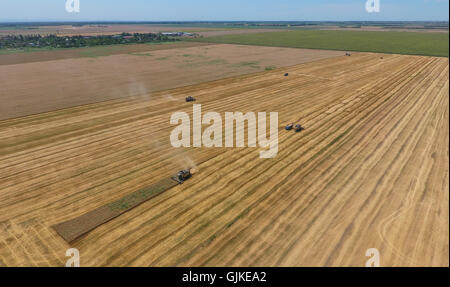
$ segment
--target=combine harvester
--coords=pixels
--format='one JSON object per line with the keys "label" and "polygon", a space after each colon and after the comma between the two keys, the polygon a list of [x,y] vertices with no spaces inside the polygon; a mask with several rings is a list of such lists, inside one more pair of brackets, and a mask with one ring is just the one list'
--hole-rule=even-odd
{"label": "combine harvester", "polygon": [[300,132],[304,130],[304,126],[303,128],[300,124],[295,125],[295,130],[294,128],[294,124],[292,123],[287,125],[286,125],[285,129],[288,131],[292,130],[293,128],[295,131],[296,132]]}
{"label": "combine harvester", "polygon": [[188,170],[183,170],[179,171],[177,175],[172,177],[172,179],[180,184],[182,184],[187,180],[191,178],[192,176],[196,171],[196,170],[192,168]]}
{"label": "combine harvester", "polygon": [[101,225],[130,210],[144,202],[178,185],[183,184],[186,180],[190,179],[196,170],[192,168],[180,171],[174,176],[162,180],[148,187],[130,194],[117,201],[112,202],[73,219],[53,226],[53,229],[65,240],[70,243],[92,230]]}

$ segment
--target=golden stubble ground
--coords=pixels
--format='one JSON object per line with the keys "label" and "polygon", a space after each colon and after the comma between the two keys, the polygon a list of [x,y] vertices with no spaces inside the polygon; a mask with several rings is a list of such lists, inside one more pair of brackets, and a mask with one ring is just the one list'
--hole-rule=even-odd
{"label": "golden stubble ground", "polygon": [[[119,99],[7,120],[0,122],[0,266],[64,266],[66,248],[75,247],[81,251],[81,266],[363,266],[368,259],[365,255],[367,248],[378,248],[381,266],[449,266],[449,63],[447,58],[388,55],[358,53],[348,57],[336,57],[284,68],[153,93],[151,99]],[[170,115],[178,110],[192,113],[192,104],[183,100],[188,95],[195,97],[205,112],[246,111],[274,111],[279,113],[279,153],[274,159],[260,159],[258,149],[192,148],[179,150],[170,146],[169,135],[173,127],[169,123]],[[196,164],[199,170],[195,177],[103,225],[69,245],[49,227],[55,224],[73,218],[171,175],[179,169]],[[300,134],[284,131],[284,125],[299,119],[306,129]]]}

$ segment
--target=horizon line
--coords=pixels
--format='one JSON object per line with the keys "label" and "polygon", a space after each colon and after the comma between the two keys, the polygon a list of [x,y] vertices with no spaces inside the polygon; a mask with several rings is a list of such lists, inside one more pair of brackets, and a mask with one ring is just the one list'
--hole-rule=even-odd
{"label": "horizon line", "polygon": [[0,21],[0,23],[41,23],[45,22],[60,23],[307,23],[321,23],[325,22],[330,23],[355,22],[381,23],[388,22],[442,22],[449,23],[449,20],[50,20],[42,19],[28,20],[19,19],[15,20],[4,20]]}

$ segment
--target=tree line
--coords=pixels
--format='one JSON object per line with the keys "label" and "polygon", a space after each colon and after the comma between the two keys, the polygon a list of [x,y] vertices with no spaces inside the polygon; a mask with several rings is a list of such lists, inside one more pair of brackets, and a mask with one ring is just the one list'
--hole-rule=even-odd
{"label": "tree line", "polygon": [[159,33],[122,33],[115,35],[107,35],[85,36],[80,35],[72,36],[57,36],[53,34],[49,35],[14,35],[0,36],[0,49],[9,48],[13,49],[30,48],[43,48],[47,47],[58,48],[68,48],[85,47],[103,45],[126,44],[160,42],[177,41],[178,39]]}

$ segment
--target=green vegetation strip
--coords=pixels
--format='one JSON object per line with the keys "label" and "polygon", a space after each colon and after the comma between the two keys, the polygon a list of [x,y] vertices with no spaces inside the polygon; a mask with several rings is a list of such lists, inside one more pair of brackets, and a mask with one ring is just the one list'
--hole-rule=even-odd
{"label": "green vegetation strip", "polygon": [[299,30],[297,31],[269,32],[263,33],[240,34],[209,37],[195,40],[200,41],[216,43],[242,44],[249,45],[270,46],[319,49],[351,51],[372,52],[402,54],[449,57],[449,33],[395,32],[353,31],[329,31],[307,30]]}
{"label": "green vegetation strip", "polygon": [[166,178],[146,188],[139,190],[111,203],[107,204],[87,213],[73,219],[53,226],[53,228],[62,238],[68,242],[72,242],[97,227],[130,210],[144,202],[179,184],[170,178]]}
{"label": "green vegetation strip", "polygon": [[178,183],[171,179],[164,179],[156,184],[130,194],[119,200],[114,202],[107,205],[111,211],[115,212],[119,212],[121,213],[126,211],[159,194],[177,185]]}
{"label": "green vegetation strip", "polygon": [[159,42],[144,43],[130,44],[122,44],[106,45],[85,47],[65,48],[41,47],[43,48],[30,47],[10,49],[8,48],[0,48],[0,55],[7,55],[12,54],[27,53],[47,51],[72,51],[79,52],[81,56],[106,56],[110,55],[114,52],[126,52],[130,47],[134,47],[138,45],[142,46],[146,45],[150,48],[160,45],[167,45],[172,44],[175,48],[177,44],[183,43],[187,43],[182,41],[173,41],[169,42],[165,41]]}

